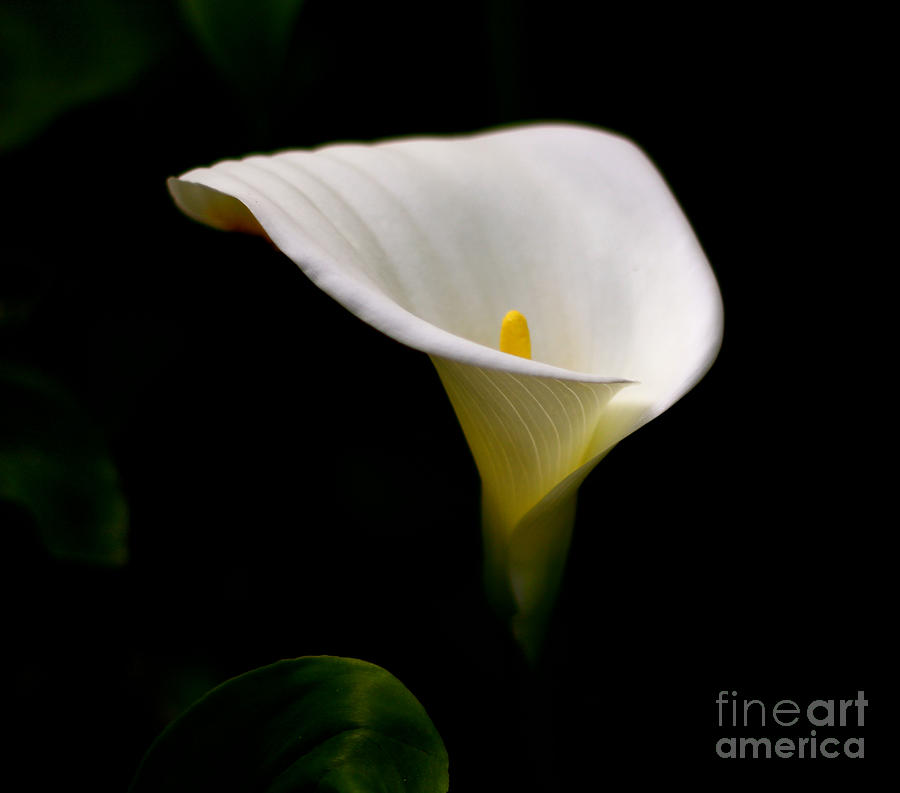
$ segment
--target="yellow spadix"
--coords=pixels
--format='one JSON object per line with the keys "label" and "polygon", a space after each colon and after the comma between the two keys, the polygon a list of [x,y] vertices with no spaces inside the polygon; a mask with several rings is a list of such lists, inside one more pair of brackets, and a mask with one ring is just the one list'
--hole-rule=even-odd
{"label": "yellow spadix", "polygon": [[511,310],[503,317],[500,334],[499,349],[503,352],[525,358],[531,359],[531,346],[529,329],[525,316],[516,310]]}

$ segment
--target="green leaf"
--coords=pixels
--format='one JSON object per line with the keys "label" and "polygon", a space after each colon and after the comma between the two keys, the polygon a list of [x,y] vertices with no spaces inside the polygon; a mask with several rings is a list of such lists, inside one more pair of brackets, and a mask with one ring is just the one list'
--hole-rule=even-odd
{"label": "green leaf", "polygon": [[0,151],[24,144],[66,110],[127,88],[159,55],[166,45],[168,36],[164,23],[167,15],[163,4],[141,3],[136,0],[84,0],[74,3],[69,0],[5,0],[0,8]]}
{"label": "green leaf", "polygon": [[359,660],[322,656],[286,660],[246,673],[215,688],[172,723],[156,741],[144,759],[129,793],[304,793],[446,793],[449,787],[447,754],[440,737],[422,706],[400,681],[381,668]]}
{"label": "green leaf", "polygon": [[40,375],[8,368],[0,368],[0,498],[22,504],[32,515],[44,545],[55,556],[102,564],[119,565],[127,560],[127,505],[119,487],[118,474],[99,431],[71,394],[55,382]]}
{"label": "green leaf", "polygon": [[266,93],[283,66],[296,19],[302,5],[302,0],[179,0],[186,21],[212,63],[233,85],[246,94]]}

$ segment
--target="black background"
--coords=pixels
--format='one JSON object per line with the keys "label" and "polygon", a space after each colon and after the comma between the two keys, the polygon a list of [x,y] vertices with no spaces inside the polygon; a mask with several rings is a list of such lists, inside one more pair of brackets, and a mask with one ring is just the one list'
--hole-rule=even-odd
{"label": "black background", "polygon": [[[129,563],[118,570],[53,559],[41,548],[28,513],[8,502],[2,508],[10,722],[16,735],[7,768],[31,776],[30,790],[88,783],[96,792],[124,790],[143,752],[162,727],[203,691],[229,677],[285,657],[324,653],[362,658],[390,669],[422,700],[449,747],[452,791],[545,790],[599,790],[623,775],[638,787],[677,780],[726,784],[856,784],[892,746],[878,726],[892,707],[876,675],[895,619],[888,604],[882,497],[888,473],[878,453],[885,409],[869,354],[881,334],[870,294],[879,292],[885,257],[875,249],[879,152],[873,110],[883,100],[878,19],[802,18],[758,9],[703,15],[638,7],[628,13],[570,3],[370,4],[306,0],[275,89],[247,97],[209,64],[173,9],[160,26],[163,55],[119,91],[70,109],[2,156],[4,233],[0,242],[5,298],[26,308],[0,327],[0,358],[47,373],[67,386],[107,437],[130,509]],[[570,562],[533,712],[522,710],[515,656],[481,600],[478,473],[429,359],[378,334],[319,292],[291,262],[259,240],[214,232],[181,217],[165,193],[166,176],[247,152],[401,135],[459,133],[528,120],[569,120],[605,127],[635,139],[659,166],[691,221],[720,282],[725,308],[725,338],[718,362],[692,393],[614,450],[583,485]],[[853,696],[862,688],[870,700],[866,760],[718,760],[715,697],[721,689],[767,702]]]}

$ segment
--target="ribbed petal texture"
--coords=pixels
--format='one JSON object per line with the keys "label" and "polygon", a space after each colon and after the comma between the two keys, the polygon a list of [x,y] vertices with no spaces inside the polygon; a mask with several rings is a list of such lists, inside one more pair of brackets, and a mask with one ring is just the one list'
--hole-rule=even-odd
{"label": "ribbed petal texture", "polygon": [[[373,145],[343,144],[224,162],[170,180],[171,193],[183,212],[211,226],[265,235],[325,291],[359,317],[400,342],[430,354],[457,413],[482,478],[487,580],[494,604],[513,619],[517,634],[529,653],[535,652],[561,574],[572,526],[577,486],[613,445],[670,406],[702,377],[716,356],[722,335],[722,304],[714,276],[684,216],[656,169],[634,144],[599,130],[559,124],[526,126],[462,138],[393,140]],[[498,350],[500,321],[513,308],[528,318],[533,360]]]}

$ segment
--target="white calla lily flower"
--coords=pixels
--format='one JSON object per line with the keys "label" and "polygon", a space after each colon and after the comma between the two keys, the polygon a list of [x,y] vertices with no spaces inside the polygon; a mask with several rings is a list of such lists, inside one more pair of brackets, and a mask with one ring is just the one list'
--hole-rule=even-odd
{"label": "white calla lily flower", "polygon": [[320,287],[357,316],[397,340],[430,355],[457,414],[481,475],[486,579],[494,607],[512,620],[514,631],[529,655],[535,655],[562,572],[574,520],[577,487],[614,444],[668,408],[699,380],[715,359],[722,336],[722,303],[714,275],[684,215],[655,168],[640,150],[623,138],[591,128],[558,124],[522,126],[469,137],[400,139],[371,145],[343,144],[224,162],[190,171],[168,185],[183,212],[213,227],[264,234]]}

